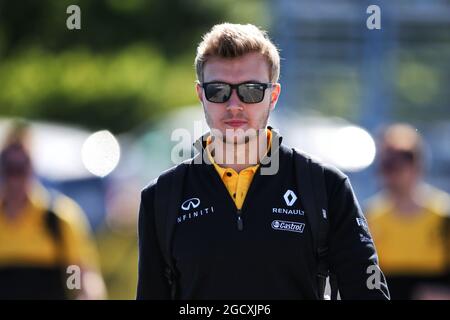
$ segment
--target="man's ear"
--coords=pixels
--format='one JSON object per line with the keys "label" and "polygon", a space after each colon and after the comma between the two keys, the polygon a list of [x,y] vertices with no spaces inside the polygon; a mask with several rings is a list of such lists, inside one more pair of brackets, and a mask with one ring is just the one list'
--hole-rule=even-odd
{"label": "man's ear", "polygon": [[200,82],[196,82],[196,89],[198,98],[201,103],[203,102],[203,89],[199,83]]}
{"label": "man's ear", "polygon": [[275,107],[281,92],[281,86],[279,83],[275,83],[272,88],[270,94],[270,110],[272,111]]}

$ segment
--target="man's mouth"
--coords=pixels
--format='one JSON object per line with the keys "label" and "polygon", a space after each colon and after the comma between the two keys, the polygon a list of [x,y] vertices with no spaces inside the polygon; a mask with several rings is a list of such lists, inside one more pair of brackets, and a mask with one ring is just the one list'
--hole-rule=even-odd
{"label": "man's mouth", "polygon": [[228,120],[224,121],[225,124],[229,126],[237,128],[238,127],[240,127],[248,123],[246,120],[241,120],[235,119],[237,120]]}

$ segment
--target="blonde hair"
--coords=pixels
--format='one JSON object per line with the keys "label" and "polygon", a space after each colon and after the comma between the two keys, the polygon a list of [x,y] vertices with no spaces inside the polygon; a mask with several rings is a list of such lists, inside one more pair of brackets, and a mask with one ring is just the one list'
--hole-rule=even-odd
{"label": "blonde hair", "polygon": [[423,141],[421,136],[414,127],[408,124],[402,123],[395,123],[386,128],[383,133],[382,138],[383,147],[389,149],[399,151],[403,151],[412,153],[415,161],[422,160],[423,154]]}
{"label": "blonde hair", "polygon": [[18,144],[22,146],[25,150],[29,152],[31,148],[30,141],[31,143],[30,130],[30,126],[29,122],[24,119],[19,118],[15,118],[9,122],[7,126],[6,133],[0,143],[0,149],[3,149],[9,146],[14,144]]}
{"label": "blonde hair", "polygon": [[269,66],[269,75],[271,83],[277,83],[280,73],[280,58],[278,49],[271,41],[268,36],[267,32],[251,24],[244,25],[240,24],[223,23],[216,25],[207,33],[203,36],[202,41],[198,46],[195,61],[196,74],[199,81],[203,83],[203,72],[205,64],[210,57],[234,58],[239,57],[252,52],[260,52],[266,59]]}

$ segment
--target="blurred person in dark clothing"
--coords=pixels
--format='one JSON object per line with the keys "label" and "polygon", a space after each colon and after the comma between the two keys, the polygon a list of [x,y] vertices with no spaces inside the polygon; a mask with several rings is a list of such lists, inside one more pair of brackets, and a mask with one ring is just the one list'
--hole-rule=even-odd
{"label": "blurred person in dark clothing", "polygon": [[[26,124],[15,124],[0,153],[0,299],[101,299],[105,297],[104,284],[99,271],[95,246],[91,238],[88,223],[81,209],[74,201],[63,195],[49,192],[34,178],[32,162],[28,146],[29,137]],[[68,271],[68,266],[75,266],[74,271]],[[79,270],[79,279],[74,278]]]}
{"label": "blurred person in dark clothing", "polygon": [[449,214],[450,204],[449,195],[442,191],[425,183],[422,178],[424,166],[424,151],[422,138],[414,128],[405,124],[394,124],[384,131],[380,140],[379,153],[379,172],[384,189],[380,193],[369,199],[366,212],[371,231],[380,259],[380,264],[386,275],[392,299],[450,299],[450,249]]}

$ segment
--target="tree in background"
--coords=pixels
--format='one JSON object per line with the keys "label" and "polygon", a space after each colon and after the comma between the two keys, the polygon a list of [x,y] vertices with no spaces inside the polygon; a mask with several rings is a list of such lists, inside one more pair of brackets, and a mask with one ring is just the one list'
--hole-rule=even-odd
{"label": "tree in background", "polygon": [[[115,132],[124,132],[147,121],[156,120],[170,109],[197,102],[190,83],[194,83],[193,61],[195,48],[202,34],[214,24],[223,21],[260,23],[264,21],[264,6],[255,1],[237,5],[238,1],[146,0],[102,0],[96,1],[80,0],[76,1],[28,0],[14,1],[0,0],[0,104],[0,115],[23,117],[58,121],[82,125],[92,129],[107,128]],[[66,8],[74,3],[81,8],[81,30],[68,30],[66,26]]]}

